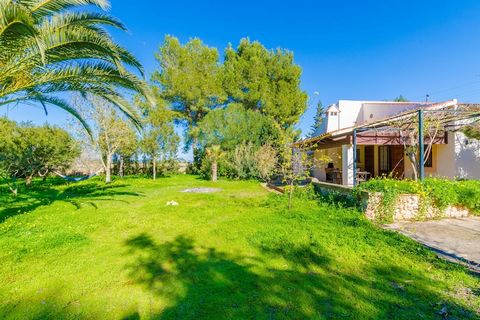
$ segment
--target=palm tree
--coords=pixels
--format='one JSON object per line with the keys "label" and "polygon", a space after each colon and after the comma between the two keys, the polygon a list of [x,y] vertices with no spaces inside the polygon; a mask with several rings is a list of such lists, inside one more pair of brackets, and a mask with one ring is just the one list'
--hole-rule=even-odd
{"label": "palm tree", "polygon": [[206,156],[211,165],[211,180],[215,183],[218,179],[218,163],[224,156],[225,155],[219,145],[214,145],[206,149]]}
{"label": "palm tree", "polygon": [[[46,109],[47,104],[62,108],[81,121],[88,131],[88,125],[77,112],[64,98],[66,93],[78,92],[84,96],[88,93],[98,96],[112,103],[131,119],[136,121],[135,114],[122,95],[126,90],[146,94],[145,84],[139,77],[126,69],[135,69],[143,76],[141,64],[131,53],[114,42],[105,28],[108,26],[122,30],[127,30],[121,22],[105,13],[109,6],[109,0],[0,0],[0,106],[16,103],[39,103]],[[81,11],[77,8],[86,5],[97,6],[98,11]]]}

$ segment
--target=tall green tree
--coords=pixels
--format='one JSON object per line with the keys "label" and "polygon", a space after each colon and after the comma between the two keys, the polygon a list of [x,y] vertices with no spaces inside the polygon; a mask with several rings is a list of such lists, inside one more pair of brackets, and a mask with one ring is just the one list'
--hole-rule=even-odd
{"label": "tall green tree", "polygon": [[248,39],[242,39],[235,50],[231,45],[225,50],[224,73],[224,86],[231,101],[242,103],[247,109],[257,110],[273,119],[284,128],[291,126],[297,122],[307,107],[307,94],[300,87],[301,68],[294,63],[293,53],[282,49],[272,50],[267,50],[261,43],[256,41],[252,42]]}
{"label": "tall green tree", "polygon": [[196,135],[192,134],[199,121],[213,108],[224,102],[225,96],[222,86],[222,70],[217,49],[205,46],[199,38],[192,39],[183,46],[176,37],[166,36],[164,42],[155,56],[159,64],[159,69],[152,74],[152,81],[161,88],[162,95],[181,116],[177,119],[187,126],[188,145],[192,145],[196,157]]}
{"label": "tall green tree", "polygon": [[398,102],[408,102],[409,100],[405,98],[401,93],[400,95],[393,100],[393,101]]}
{"label": "tall green tree", "polygon": [[314,122],[311,127],[309,134],[309,137],[314,137],[321,127],[324,120],[325,109],[324,109],[321,101],[319,101],[316,108],[316,113],[314,118]]}
{"label": "tall green tree", "polygon": [[251,143],[257,146],[268,144],[275,144],[281,134],[279,125],[271,118],[256,111],[247,109],[241,104],[233,103],[224,109],[219,109],[213,110],[198,124],[198,140],[201,147],[204,148],[213,145],[220,145],[225,151],[233,150],[239,145],[243,143]]}
{"label": "tall green tree", "polygon": [[[138,60],[129,52],[114,42],[105,27],[111,27],[124,31],[125,27],[119,20],[106,14],[105,10],[109,8],[109,1],[105,0],[0,0],[0,106],[25,102],[37,102],[45,106],[52,105],[62,108],[81,121],[87,129],[88,125],[68,101],[64,99],[64,93],[68,92],[87,93],[101,97],[116,106],[131,119],[136,120],[136,116],[128,103],[123,97],[124,92],[132,90],[138,92],[146,93],[144,81],[129,71],[127,67],[132,67],[142,73],[142,69]],[[85,4],[96,7],[95,11],[82,8]]]}

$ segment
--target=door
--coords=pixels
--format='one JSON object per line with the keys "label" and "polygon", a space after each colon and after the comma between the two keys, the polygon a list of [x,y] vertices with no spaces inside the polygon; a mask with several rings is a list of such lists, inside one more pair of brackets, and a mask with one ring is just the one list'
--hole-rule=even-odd
{"label": "door", "polygon": [[392,176],[393,178],[402,179],[404,178],[404,147],[399,145],[392,145],[391,147],[390,145],[391,159],[391,166]]}
{"label": "door", "polygon": [[365,171],[369,172],[371,177],[374,177],[375,173],[374,154],[374,146],[365,146]]}
{"label": "door", "polygon": [[379,175],[382,176],[388,176],[391,170],[391,162],[390,158],[391,158],[390,150],[389,146],[379,146],[378,150],[379,154]]}
{"label": "door", "polygon": [[392,145],[390,146],[379,146],[379,174],[382,176],[389,176],[400,179],[404,177],[404,147],[399,145]]}

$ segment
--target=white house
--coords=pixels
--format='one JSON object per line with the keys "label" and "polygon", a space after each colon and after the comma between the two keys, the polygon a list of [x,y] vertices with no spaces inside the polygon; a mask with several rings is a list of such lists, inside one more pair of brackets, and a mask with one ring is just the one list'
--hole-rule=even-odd
{"label": "white house", "polygon": [[[373,177],[388,175],[398,178],[413,178],[413,168],[409,159],[405,154],[404,144],[395,133],[384,133],[354,134],[358,130],[372,127],[404,114],[413,114],[417,110],[445,110],[449,108],[455,111],[458,105],[456,99],[439,103],[412,102],[374,101],[363,101],[341,100],[326,109],[322,125],[314,137],[301,141],[310,146],[315,158],[320,159],[331,158],[330,162],[318,164],[311,174],[321,181],[325,181],[347,185],[354,185],[354,166],[356,170],[355,178],[360,181]],[[457,129],[451,129],[434,141],[433,146],[425,165],[425,175],[453,178],[480,179],[480,142],[466,137]],[[354,150],[354,142],[357,148]],[[356,158],[356,166],[353,165]]]}

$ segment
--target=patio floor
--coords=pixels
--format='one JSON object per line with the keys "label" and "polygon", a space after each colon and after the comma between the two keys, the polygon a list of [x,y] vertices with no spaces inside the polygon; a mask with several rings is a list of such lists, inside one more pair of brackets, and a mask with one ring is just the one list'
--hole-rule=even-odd
{"label": "patio floor", "polygon": [[475,271],[480,272],[480,217],[467,217],[469,218],[452,219],[448,219],[420,222],[398,222],[386,226],[387,229],[395,230],[425,245],[447,259],[466,264]]}

